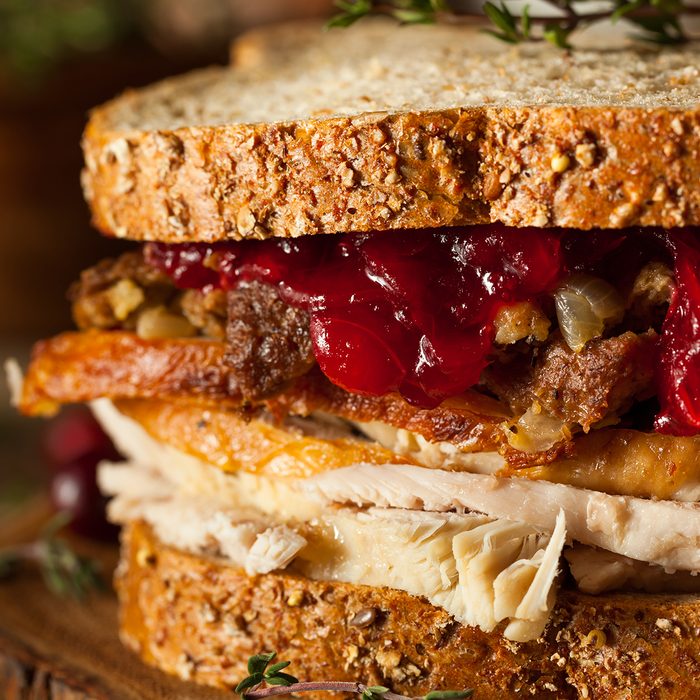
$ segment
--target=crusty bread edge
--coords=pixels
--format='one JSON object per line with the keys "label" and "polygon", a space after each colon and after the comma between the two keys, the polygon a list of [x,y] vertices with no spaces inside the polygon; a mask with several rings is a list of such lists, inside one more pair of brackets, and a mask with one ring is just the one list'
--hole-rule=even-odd
{"label": "crusty bread edge", "polygon": [[[173,131],[123,133],[110,131],[110,104],[94,111],[83,138],[86,166],[83,173],[84,190],[96,226],[105,234],[138,240],[205,241],[393,229],[453,226],[493,222],[522,227],[620,228],[635,225],[672,227],[700,224],[700,111],[602,107],[479,107],[415,113],[372,113],[354,117],[280,123],[181,128]],[[138,99],[133,92],[118,99]]]}
{"label": "crusty bread edge", "polygon": [[[121,603],[121,637],[149,663],[187,679],[210,685],[232,686],[244,676],[247,657],[262,650],[277,651],[281,659],[293,661],[289,670],[302,679],[360,680],[388,685],[401,694],[418,695],[430,689],[476,687],[479,700],[528,697],[549,698],[694,698],[700,693],[700,601],[697,597],[623,594],[596,597],[570,592],[561,593],[552,619],[542,639],[521,645],[506,641],[498,631],[489,634],[457,623],[438,607],[401,591],[335,582],[317,582],[284,572],[253,577],[211,559],[186,554],[161,544],[144,523],[131,523],[123,533],[122,560],[115,579]],[[352,623],[356,613],[374,609],[376,618],[364,627]]]}

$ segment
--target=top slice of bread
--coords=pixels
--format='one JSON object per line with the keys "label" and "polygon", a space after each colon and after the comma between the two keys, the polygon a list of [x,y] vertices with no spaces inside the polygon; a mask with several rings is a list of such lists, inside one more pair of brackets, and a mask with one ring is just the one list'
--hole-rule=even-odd
{"label": "top slice of bread", "polygon": [[636,225],[669,227],[700,224],[700,45],[661,49],[629,45],[620,34],[604,33],[569,54],[545,45],[510,47],[481,34],[475,26],[399,26],[387,21],[367,21],[347,30],[323,31],[320,24],[289,24],[252,32],[234,45],[231,66],[200,71],[125,94],[94,111],[84,135],[84,189],[97,226],[107,234],[140,240],[200,241],[501,222],[512,226],[614,228]]}

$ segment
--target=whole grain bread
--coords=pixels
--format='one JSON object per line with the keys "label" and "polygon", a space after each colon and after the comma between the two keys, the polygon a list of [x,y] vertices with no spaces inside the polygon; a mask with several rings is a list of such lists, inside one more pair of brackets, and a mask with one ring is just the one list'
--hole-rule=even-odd
{"label": "whole grain bread", "polygon": [[[122,542],[122,560],[115,580],[121,603],[121,637],[146,661],[166,671],[205,684],[232,687],[247,674],[245,667],[248,656],[261,651],[277,651],[280,659],[293,661],[289,670],[303,680],[361,680],[370,684],[384,684],[411,697],[435,689],[474,687],[479,700],[507,700],[511,698],[636,698],[674,700],[700,697],[700,601],[697,597],[629,594],[618,594],[595,597],[573,592],[561,592],[552,619],[541,639],[524,644],[509,643],[499,632],[489,633],[457,624],[447,613],[422,599],[397,590],[333,582],[320,582],[281,572],[249,578],[243,571],[161,545],[146,525],[136,522],[125,529]],[[324,694],[309,694],[311,700]]]}
{"label": "whole grain bread", "polygon": [[233,51],[233,66],[201,71],[125,94],[93,112],[84,135],[84,189],[96,225],[106,234],[140,240],[201,241],[498,222],[516,226],[621,227],[637,224],[667,226],[700,225],[700,47],[696,44],[662,49],[634,46],[606,33],[594,43],[567,54],[548,46],[508,47],[465,26],[403,27],[379,21],[324,33],[319,25],[275,27],[244,37]]}

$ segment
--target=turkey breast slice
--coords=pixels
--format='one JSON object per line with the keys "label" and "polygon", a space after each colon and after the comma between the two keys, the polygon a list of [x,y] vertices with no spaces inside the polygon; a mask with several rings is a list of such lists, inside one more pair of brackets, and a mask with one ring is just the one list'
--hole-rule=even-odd
{"label": "turkey breast slice", "polygon": [[618,554],[581,545],[577,545],[572,548],[567,548],[564,555],[569,565],[569,569],[579,588],[586,593],[597,594],[612,590],[627,589],[634,589],[652,593],[700,593],[700,575],[694,572],[684,571],[667,571],[661,567],[631,559]]}
{"label": "turkey breast slice", "polygon": [[372,505],[431,511],[465,510],[479,512],[492,517],[522,521],[551,533],[560,509],[565,512],[568,538],[638,560],[659,564],[666,569],[700,571],[700,508],[695,504],[617,496],[555,483],[440,470],[404,465],[381,465],[359,464],[318,475],[304,481],[300,486],[311,496],[325,503],[351,503],[361,506]]}
{"label": "turkey breast slice", "polygon": [[[114,464],[103,462],[100,466],[100,485],[112,496],[108,511],[112,520],[121,523],[136,519],[146,520],[163,543],[197,554],[218,557],[254,575],[284,569],[315,579],[397,588],[424,597],[448,611],[459,621],[491,632],[503,622],[503,635],[514,642],[538,638],[545,627],[555,601],[560,559],[566,535],[564,516],[560,513],[554,533],[541,532],[527,524],[504,520],[496,520],[480,514],[461,514],[374,508],[330,508],[318,518],[281,524],[270,514],[218,498],[214,490],[193,494],[186,482],[170,479],[178,465],[160,472],[137,462]],[[216,475],[216,469],[209,468],[210,477]]]}

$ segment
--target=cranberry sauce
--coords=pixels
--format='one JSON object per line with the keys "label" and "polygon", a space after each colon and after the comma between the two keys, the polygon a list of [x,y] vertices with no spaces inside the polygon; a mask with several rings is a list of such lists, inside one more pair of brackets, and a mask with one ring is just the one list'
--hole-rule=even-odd
{"label": "cranberry sauce", "polygon": [[[320,367],[332,382],[350,391],[379,395],[397,390],[414,403],[432,407],[447,397],[459,394],[478,381],[492,346],[492,322],[500,305],[533,298],[550,290],[561,276],[562,260],[559,235],[522,231],[515,237],[489,227],[474,227],[468,234],[431,231],[327,236],[203,246],[150,246],[150,260],[170,274],[177,284],[188,287],[218,286],[231,289],[240,280],[257,280],[279,285],[282,300],[309,311],[315,355]],[[218,268],[218,274],[204,263]]]}
{"label": "cranberry sauce", "polygon": [[664,322],[661,339],[657,382],[661,409],[655,420],[656,431],[678,435],[692,435],[700,432],[700,236],[686,231],[674,233],[659,234],[672,254],[675,262],[676,289]]}
{"label": "cranberry sauce", "polygon": [[700,433],[700,235],[689,231],[671,233],[651,231],[582,233],[539,229],[512,229],[494,225],[469,228],[321,236],[212,244],[147,244],[148,261],[171,276],[178,287],[234,289],[240,281],[258,280],[278,286],[282,300],[309,312],[316,360],[332,382],[350,391],[378,396],[396,390],[414,404],[430,408],[476,384],[492,350],[495,315],[504,304],[537,299],[551,292],[569,270],[587,270],[612,280],[633,276],[644,262],[659,255],[675,263],[678,284],[664,326],[660,343],[659,390],[662,411],[657,418],[657,430],[679,434]]}

